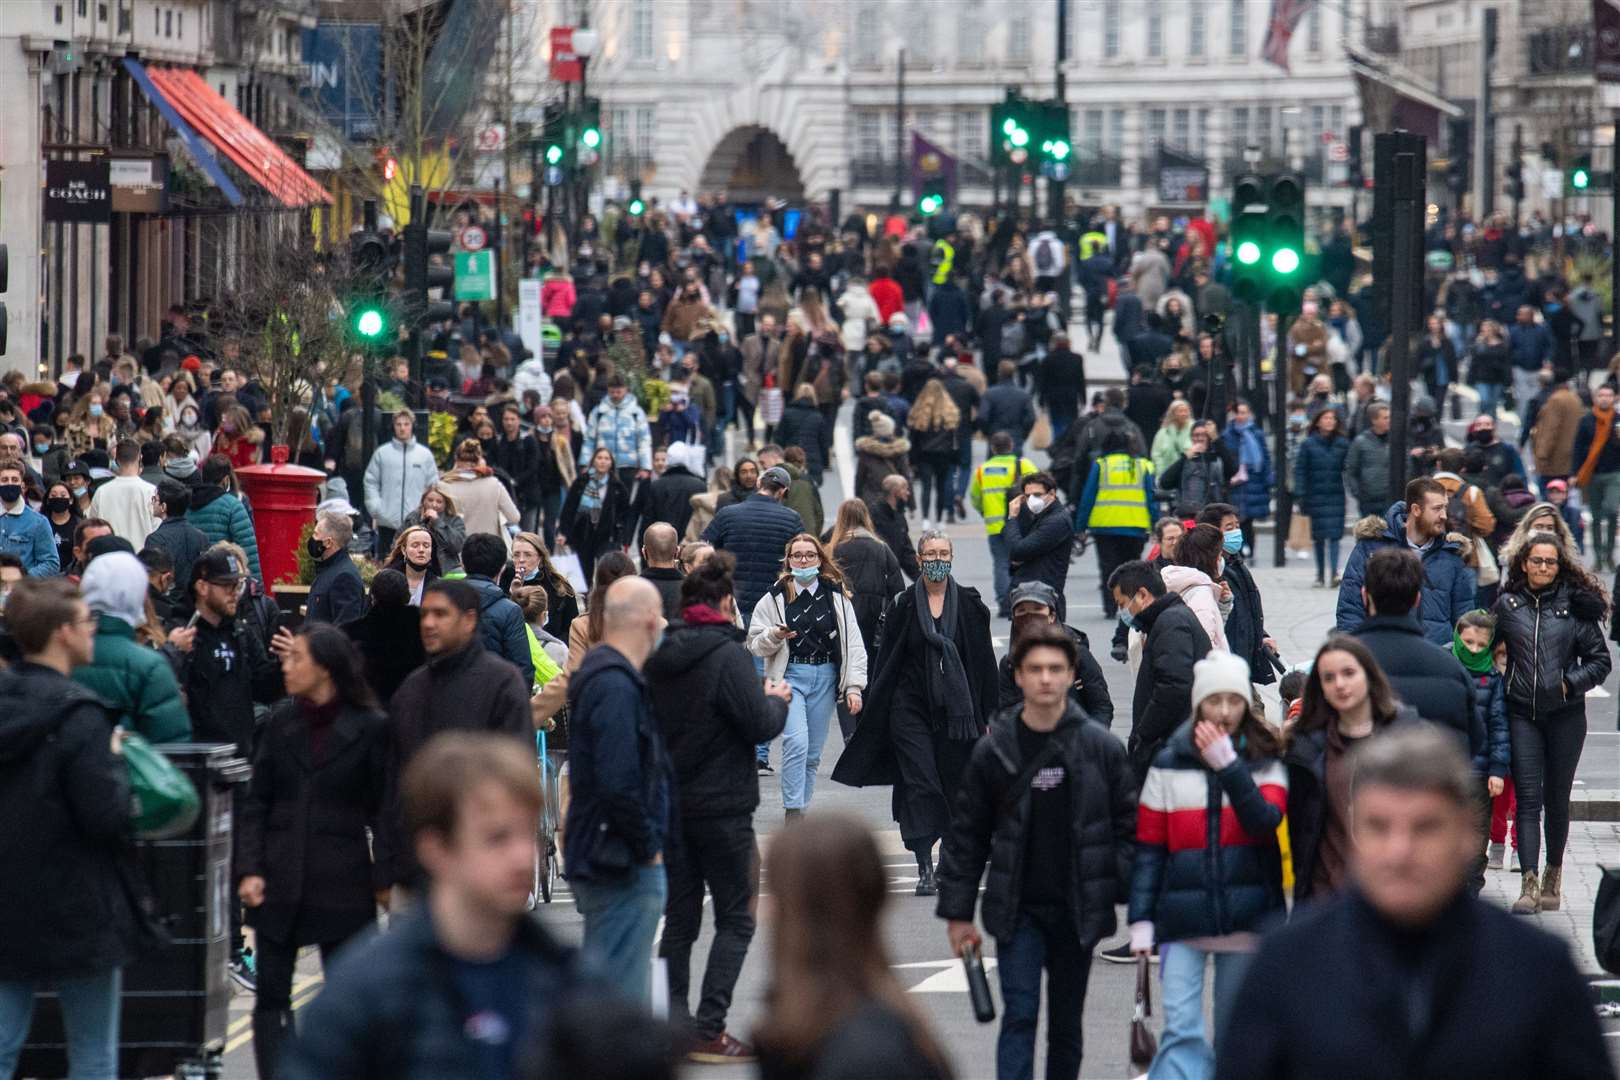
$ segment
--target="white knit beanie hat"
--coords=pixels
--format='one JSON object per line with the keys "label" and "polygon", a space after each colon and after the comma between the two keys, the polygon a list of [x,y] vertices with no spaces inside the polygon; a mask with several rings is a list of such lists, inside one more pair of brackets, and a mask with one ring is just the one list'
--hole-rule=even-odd
{"label": "white knit beanie hat", "polygon": [[1194,714],[1204,699],[1216,693],[1227,692],[1235,693],[1248,702],[1252,696],[1249,664],[1227,651],[1213,650],[1195,664],[1191,704]]}

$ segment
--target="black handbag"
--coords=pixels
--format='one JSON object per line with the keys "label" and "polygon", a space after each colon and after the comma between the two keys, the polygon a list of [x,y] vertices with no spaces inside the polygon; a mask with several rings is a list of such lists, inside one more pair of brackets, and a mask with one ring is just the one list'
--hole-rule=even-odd
{"label": "black handbag", "polygon": [[1600,866],[1601,878],[1594,905],[1593,924],[1593,939],[1595,955],[1599,964],[1605,971],[1620,975],[1620,867]]}
{"label": "black handbag", "polygon": [[1134,1067],[1145,1068],[1151,1065],[1157,1053],[1156,1039],[1148,1027],[1147,1020],[1151,1015],[1151,979],[1148,956],[1137,956],[1137,965],[1134,1010],[1129,1035],[1129,1060]]}

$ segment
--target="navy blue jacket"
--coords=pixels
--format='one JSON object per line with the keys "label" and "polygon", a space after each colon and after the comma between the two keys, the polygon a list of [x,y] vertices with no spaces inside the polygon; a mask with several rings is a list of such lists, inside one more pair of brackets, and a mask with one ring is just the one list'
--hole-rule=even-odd
{"label": "navy blue jacket", "polygon": [[1346,505],[1344,465],[1350,444],[1341,434],[1326,438],[1313,433],[1303,441],[1296,456],[1294,480],[1294,491],[1299,510],[1310,518],[1313,538],[1328,539],[1340,537],[1345,529]]}
{"label": "navy blue jacket", "polygon": [[518,668],[525,687],[532,687],[534,680],[533,661],[529,646],[527,629],[522,610],[495,581],[487,577],[468,575],[465,581],[479,591],[479,629],[481,639],[487,651],[508,661]]}
{"label": "navy blue jacket", "polygon": [[1468,672],[1474,687],[1476,712],[1486,734],[1488,753],[1488,776],[1506,778],[1511,773],[1510,735],[1506,707],[1503,675],[1493,669],[1484,675]]}
{"label": "navy blue jacket", "polygon": [[[1424,573],[1421,600],[1421,618],[1424,638],[1443,648],[1450,648],[1455,623],[1464,613],[1475,608],[1475,573],[1464,564],[1460,541],[1446,535],[1430,545],[1421,556]],[[1361,596],[1367,559],[1377,550],[1392,545],[1407,546],[1406,528],[1407,512],[1405,501],[1396,501],[1388,510],[1381,531],[1373,518],[1358,522],[1354,531],[1357,542],[1343,571],[1336,612],[1336,630],[1352,633],[1368,618]]]}
{"label": "navy blue jacket", "polygon": [[671,768],[662,736],[649,707],[645,680],[632,663],[616,649],[604,643],[589,650],[569,684],[571,800],[567,815],[565,860],[568,878],[612,881],[649,862],[664,849],[672,812]]}
{"label": "navy blue jacket", "polygon": [[1460,738],[1477,774],[1484,775],[1488,762],[1487,731],[1477,712],[1473,681],[1452,652],[1423,639],[1426,635],[1411,614],[1368,616],[1353,633],[1371,652],[1399,698],[1414,709],[1422,719],[1448,728]]}
{"label": "navy blue jacket", "polygon": [[701,537],[718,548],[730,552],[737,560],[735,576],[738,609],[748,619],[759,599],[775,582],[781,571],[787,545],[794,535],[807,530],[798,512],[761,493],[755,493],[743,501],[720,508]]}
{"label": "navy blue jacket", "polygon": [[317,571],[307,598],[306,622],[341,624],[351,621],[364,613],[365,590],[360,574],[346,550],[342,550],[317,564]]}
{"label": "navy blue jacket", "polygon": [[[1184,722],[1155,756],[1143,786],[1137,816],[1137,840],[1128,907],[1128,922],[1153,921],[1158,943],[1256,930],[1269,916],[1284,909],[1280,853],[1275,833],[1287,807],[1287,778],[1282,762],[1271,757],[1253,761],[1243,756],[1217,772],[1207,766],[1192,742],[1193,721]],[[1235,816],[1240,829],[1223,827],[1227,809]]]}

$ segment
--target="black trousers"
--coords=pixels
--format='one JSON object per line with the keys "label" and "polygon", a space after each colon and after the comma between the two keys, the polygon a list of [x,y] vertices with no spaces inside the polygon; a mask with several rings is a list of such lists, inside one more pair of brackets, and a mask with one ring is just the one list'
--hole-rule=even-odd
{"label": "black trousers", "polygon": [[917,854],[926,854],[947,831],[962,772],[974,743],[948,739],[935,730],[927,701],[902,687],[894,696],[890,714],[890,734],[900,774],[900,782],[893,787],[892,809],[906,847]]}
{"label": "black trousers", "polygon": [[[291,991],[299,946],[267,939],[261,935],[256,940],[257,990],[252,1018],[256,1072],[260,1080],[273,1080],[285,1042],[292,1032]],[[348,938],[319,945],[323,971],[329,967],[333,955]]]}
{"label": "black trousers", "polygon": [[1587,731],[1584,700],[1554,711],[1540,713],[1535,721],[1510,712],[1512,770],[1517,800],[1516,823],[1521,866],[1527,871],[1540,871],[1543,819],[1545,815],[1546,867],[1561,867],[1569,830],[1569,805],[1574,779]]}
{"label": "black trousers", "polygon": [[[734,989],[756,927],[751,905],[757,889],[757,852],[751,814],[710,818],[686,818],[680,823],[681,843],[666,848],[667,897],[665,930],[658,953],[667,963],[671,1020],[678,1024],[689,1021],[698,1040],[710,1040],[723,1032]],[[701,925],[705,884],[714,902],[715,933],[703,979],[700,1002],[695,1017],[689,1015],[690,959]]]}
{"label": "black trousers", "polygon": [[1139,536],[1104,534],[1099,533],[1092,536],[1096,548],[1104,609],[1106,617],[1113,618],[1117,616],[1117,607],[1107,581],[1114,570],[1124,563],[1140,558],[1145,542],[1145,537]]}

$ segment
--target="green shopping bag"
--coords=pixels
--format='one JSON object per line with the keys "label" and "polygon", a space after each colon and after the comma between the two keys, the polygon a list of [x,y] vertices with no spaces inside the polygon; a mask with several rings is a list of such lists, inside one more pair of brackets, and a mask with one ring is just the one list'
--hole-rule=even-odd
{"label": "green shopping bag", "polygon": [[122,741],[122,754],[129,772],[132,792],[132,815],[135,834],[138,839],[151,840],[169,839],[188,831],[200,813],[199,795],[189,778],[141,735],[126,730]]}

